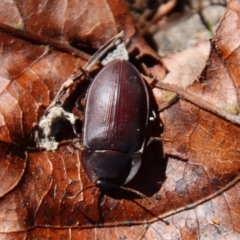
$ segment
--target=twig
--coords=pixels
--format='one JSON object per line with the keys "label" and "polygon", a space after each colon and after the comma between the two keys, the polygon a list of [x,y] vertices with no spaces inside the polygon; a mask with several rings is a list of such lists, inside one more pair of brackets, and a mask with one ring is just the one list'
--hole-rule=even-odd
{"label": "twig", "polygon": [[0,30],[8,34],[10,34],[17,37],[17,38],[21,38],[25,40],[34,42],[35,44],[46,45],[51,47],[52,48],[60,50],[68,53],[77,57],[81,58],[85,60],[89,60],[90,59],[90,55],[76,48],[71,46],[69,42],[65,41],[60,41],[50,37],[39,35],[33,32],[25,31],[24,28],[20,29],[1,23],[0,23]]}
{"label": "twig", "polygon": [[[235,125],[240,126],[240,117],[237,115],[232,114],[210,103],[205,101],[182,89],[176,86],[162,82],[163,81],[158,80],[156,84],[155,83],[155,87],[165,90],[167,90],[176,93],[181,97],[186,100],[203,109],[211,113],[224,119],[229,121]],[[148,77],[144,76],[144,79],[145,77],[147,81],[151,81],[152,80]]]}
{"label": "twig", "polygon": [[162,17],[167,15],[168,14],[173,10],[177,3],[177,1],[175,0],[171,0],[165,3],[166,4],[161,4],[158,9],[155,15],[151,21],[147,24],[141,32],[142,35],[146,35],[149,31],[149,29],[152,25],[157,23]]}
{"label": "twig", "polygon": [[120,33],[115,36],[109,41],[100,48],[91,58],[82,68],[79,72],[69,77],[61,86],[59,90],[53,100],[48,107],[46,111],[46,114],[49,110],[49,109],[57,105],[62,97],[66,92],[69,87],[73,85],[75,81],[84,75],[86,75],[86,71],[87,73],[95,64],[99,63],[99,61],[102,57],[106,55],[106,53],[110,51],[111,49],[116,47],[122,40],[123,36],[124,38],[124,33],[122,30]]}

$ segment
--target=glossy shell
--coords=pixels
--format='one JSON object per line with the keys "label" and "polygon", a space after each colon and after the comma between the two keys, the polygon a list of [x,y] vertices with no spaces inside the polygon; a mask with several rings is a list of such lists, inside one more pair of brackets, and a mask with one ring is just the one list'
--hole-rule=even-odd
{"label": "glossy shell", "polygon": [[85,111],[83,129],[83,140],[82,144],[85,149],[83,150],[82,163],[89,177],[94,181],[100,178],[115,178],[121,184],[128,182],[136,175],[141,163],[141,155],[143,150],[148,119],[149,107],[149,103],[148,92],[145,83],[139,73],[133,65],[127,61],[123,60],[114,60],[102,69],[95,78],[90,86],[87,94]]}

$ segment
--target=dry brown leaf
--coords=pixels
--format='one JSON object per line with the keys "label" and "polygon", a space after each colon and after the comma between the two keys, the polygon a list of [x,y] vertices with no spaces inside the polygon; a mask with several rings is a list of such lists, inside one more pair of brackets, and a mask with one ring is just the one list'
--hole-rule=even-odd
{"label": "dry brown leaf", "polygon": [[[136,34],[133,21],[124,3],[120,1],[72,1],[67,4],[63,1],[53,2],[30,1],[20,2],[2,1],[0,14],[1,54],[1,93],[0,97],[1,129],[0,136],[2,152],[1,159],[1,178],[2,182],[0,203],[1,215],[0,221],[2,238],[12,237],[17,238],[25,237],[28,233],[19,233],[38,226],[46,228],[47,233],[41,232],[42,236],[48,235],[47,227],[53,227],[54,234],[61,235],[54,227],[92,227],[96,224],[103,224],[99,221],[103,214],[106,215],[106,225],[129,224],[129,219],[127,215],[133,203],[127,204],[124,216],[119,209],[123,206],[125,201],[107,198],[99,214],[98,205],[98,191],[95,195],[88,191],[76,198],[77,193],[90,182],[83,172],[80,163],[80,153],[70,146],[62,147],[56,152],[34,151],[30,148],[35,146],[34,137],[34,129],[44,111],[54,97],[60,86],[69,76],[78,71],[89,56],[75,46],[93,51],[121,30],[125,30],[125,41],[133,51],[138,50],[134,55],[140,57],[148,53],[148,59],[154,59],[156,67],[164,74],[164,70],[154,53]],[[141,220],[140,216],[132,213],[135,220]],[[94,5],[99,6],[93,9]]]}
{"label": "dry brown leaf", "polygon": [[[131,239],[144,237],[148,239],[206,239],[237,236],[239,221],[239,152],[238,127],[182,99],[160,114],[164,129],[164,137],[170,142],[156,143],[146,149],[142,169],[129,186],[140,191],[149,196],[152,202],[150,206],[142,199],[136,199],[130,194],[99,198],[98,189],[88,190],[77,196],[81,189],[91,184],[80,165],[80,153],[70,145],[60,147],[56,152],[29,152],[26,158],[24,151],[27,147],[34,147],[33,131],[35,126],[62,83],[80,67],[89,56],[75,47],[90,50],[96,49],[121,30],[126,32],[125,42],[129,45],[129,50],[136,57],[142,60],[152,75],[163,77],[165,72],[155,54],[136,34],[132,19],[125,5],[120,1],[88,1],[52,2],[31,1],[17,2],[2,1],[0,10],[1,50],[1,68],[0,72],[1,86],[0,102],[1,130],[0,134],[1,146],[4,151],[0,157],[2,182],[3,176],[6,182],[1,189],[0,208],[0,235],[2,239],[31,239],[86,238],[97,237],[102,239],[106,237]],[[206,101],[225,109],[237,109],[238,105],[238,76],[237,67],[238,57],[237,30],[229,27],[239,14],[239,2],[229,0],[229,8],[217,31],[208,64],[202,74],[201,82],[196,82],[187,90]],[[183,64],[186,68],[183,72],[195,80],[198,75],[188,64]],[[171,73],[167,78],[181,81],[183,75],[179,76],[168,66]],[[150,133],[159,136],[162,129],[154,124]],[[172,158],[163,157],[162,146],[164,152],[172,156]],[[160,95],[153,93],[158,105]],[[142,224],[137,227],[132,224]],[[99,229],[95,226],[105,226]],[[36,43],[47,44],[42,46]]]}

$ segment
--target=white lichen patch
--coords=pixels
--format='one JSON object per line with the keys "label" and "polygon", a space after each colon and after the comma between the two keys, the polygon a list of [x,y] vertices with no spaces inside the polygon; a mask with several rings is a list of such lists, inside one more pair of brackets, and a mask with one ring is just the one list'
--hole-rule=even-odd
{"label": "white lichen patch", "polygon": [[35,132],[35,138],[37,146],[37,147],[46,149],[48,151],[57,149],[60,143],[56,141],[55,137],[58,132],[61,131],[62,125],[58,123],[62,120],[63,121],[69,121],[73,128],[74,133],[75,131],[75,125],[77,118],[71,113],[66,111],[60,106],[56,106],[49,109],[49,110],[40,120],[38,124],[38,128]]}
{"label": "white lichen patch", "polygon": [[116,59],[128,60],[129,58],[129,56],[125,45],[124,42],[122,42],[117,45],[116,49],[111,52],[109,52],[107,56],[102,60],[102,63],[104,66],[110,62]]}

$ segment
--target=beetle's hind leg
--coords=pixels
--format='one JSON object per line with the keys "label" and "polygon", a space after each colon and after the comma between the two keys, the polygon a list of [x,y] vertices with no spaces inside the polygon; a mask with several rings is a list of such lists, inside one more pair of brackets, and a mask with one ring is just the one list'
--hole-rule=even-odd
{"label": "beetle's hind leg", "polygon": [[150,137],[150,138],[146,144],[146,148],[147,147],[151,144],[156,141],[163,142],[171,142],[171,139],[167,139],[162,137]]}

